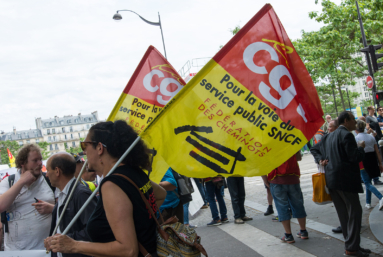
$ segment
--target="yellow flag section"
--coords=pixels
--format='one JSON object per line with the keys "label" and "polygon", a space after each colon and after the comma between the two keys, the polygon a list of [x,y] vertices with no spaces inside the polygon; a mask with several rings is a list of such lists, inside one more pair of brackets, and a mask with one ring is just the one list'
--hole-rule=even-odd
{"label": "yellow flag section", "polygon": [[[302,148],[302,141],[308,142],[301,131],[282,121],[279,117],[267,104],[256,97],[245,87],[233,78],[219,65],[212,59],[197,75],[191,83],[187,85],[180,95],[175,97],[159,119],[161,122],[150,127],[143,135],[144,140],[158,147],[158,151],[175,170],[182,172],[187,176],[194,177],[208,177],[217,176],[217,173],[224,176],[250,176],[263,175],[270,171],[270,166],[282,159],[286,160],[294,153]],[[177,107],[176,102],[182,103],[182,111]],[[156,144],[159,138],[165,143]],[[287,152],[286,147],[290,148]]]}
{"label": "yellow flag section", "polygon": [[313,83],[304,65],[295,51],[271,5],[265,5],[237,34],[169,103],[140,136],[152,145],[171,167],[180,173],[189,177],[205,178],[220,175],[227,177],[232,176],[257,176],[266,174],[283,163],[303,147],[323,123],[323,112]]}
{"label": "yellow flag section", "polygon": [[[124,120],[139,134],[144,130],[161,111],[162,109],[171,99],[175,95],[182,89],[185,83],[168,61],[163,57],[159,51],[150,45],[132,76],[108,118],[108,121]],[[159,183],[169,167],[162,157],[158,155],[156,149],[147,142],[146,143],[151,153],[153,170],[146,171],[152,181]]]}
{"label": "yellow flag section", "polygon": [[11,169],[12,167],[16,167],[15,163],[15,159],[14,157],[8,148],[7,149],[8,156],[9,158],[10,165]]}

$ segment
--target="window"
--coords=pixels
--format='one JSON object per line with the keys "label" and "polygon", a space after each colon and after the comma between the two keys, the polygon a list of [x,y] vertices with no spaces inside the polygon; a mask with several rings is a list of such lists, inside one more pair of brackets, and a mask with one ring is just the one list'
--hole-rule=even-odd
{"label": "window", "polygon": [[58,144],[55,144],[55,150],[56,150],[60,149],[58,148]]}
{"label": "window", "polygon": [[67,140],[67,135],[64,135],[65,140]]}
{"label": "window", "polygon": [[53,141],[56,141],[56,136],[53,136]]}
{"label": "window", "polygon": [[55,129],[52,129],[52,134],[55,134]]}
{"label": "window", "polygon": [[65,143],[64,144],[65,149],[69,148],[68,147],[68,145],[69,144]]}
{"label": "window", "polygon": [[89,123],[88,125],[87,123],[86,128],[89,129],[90,127]]}
{"label": "window", "polygon": [[18,139],[21,139],[21,135],[20,132],[17,136]]}
{"label": "window", "polygon": [[80,133],[78,133],[79,138],[81,138]]}
{"label": "window", "polygon": [[49,136],[50,132],[50,129],[47,129],[47,133]]}
{"label": "window", "polygon": [[38,144],[39,143],[39,139],[36,139],[36,143]]}
{"label": "window", "polygon": [[51,136],[48,136],[48,142],[51,142]]}
{"label": "window", "polygon": [[70,132],[73,132],[73,127],[71,125],[70,130]]}
{"label": "window", "polygon": [[21,146],[23,145],[23,142],[21,141],[18,142],[20,147]]}
{"label": "window", "polygon": [[72,145],[72,147],[76,147],[76,144],[73,140]]}
{"label": "window", "polygon": [[65,128],[63,126],[62,131],[64,134],[65,132]]}
{"label": "window", "polygon": [[73,134],[71,134],[71,139],[73,139]]}
{"label": "window", "polygon": [[62,119],[60,122],[60,125],[63,125],[64,123],[64,121]]}
{"label": "window", "polygon": [[53,145],[49,145],[50,147],[51,152],[53,149]]}
{"label": "window", "polygon": [[27,140],[27,144],[30,144],[30,140]]}

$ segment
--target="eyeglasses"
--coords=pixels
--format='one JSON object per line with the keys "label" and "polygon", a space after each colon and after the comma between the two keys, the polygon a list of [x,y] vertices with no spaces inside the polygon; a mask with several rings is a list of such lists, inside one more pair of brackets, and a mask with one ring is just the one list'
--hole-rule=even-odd
{"label": "eyeglasses", "polygon": [[[89,143],[94,144],[98,144],[99,142],[93,141],[82,141],[84,142],[80,142],[80,143],[81,148],[84,152],[86,148],[86,144]],[[100,142],[102,144],[103,147],[107,147],[106,145]]]}
{"label": "eyeglasses", "polygon": [[383,109],[379,109],[376,111],[383,111]]}

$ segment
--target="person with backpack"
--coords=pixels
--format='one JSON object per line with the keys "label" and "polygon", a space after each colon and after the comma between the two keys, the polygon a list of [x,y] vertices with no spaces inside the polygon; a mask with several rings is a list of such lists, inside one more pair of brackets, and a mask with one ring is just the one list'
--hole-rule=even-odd
{"label": "person with backpack", "polygon": [[28,144],[20,149],[16,157],[16,166],[18,170],[14,175],[9,176],[1,181],[0,186],[0,202],[1,222],[5,225],[4,232],[4,251],[27,250],[44,250],[44,239],[49,236],[49,232],[51,224],[52,214],[53,207],[55,203],[55,194],[49,182],[42,171],[42,156],[40,148],[34,144]]}
{"label": "person with backpack", "polygon": [[138,142],[111,175],[106,176],[137,138],[137,133],[124,120],[100,122],[91,127],[85,141],[81,142],[81,148],[87,156],[88,168],[105,177],[99,185],[100,195],[96,207],[87,224],[86,230],[92,242],[77,241],[67,236],[57,234],[52,237],[50,244],[52,252],[70,253],[71,254],[78,253],[91,256],[145,256],[149,254],[153,257],[157,257],[157,223],[154,214],[165,199],[166,191],[156,183],[150,181],[148,175],[142,170],[150,168],[150,160],[147,148],[142,140]]}

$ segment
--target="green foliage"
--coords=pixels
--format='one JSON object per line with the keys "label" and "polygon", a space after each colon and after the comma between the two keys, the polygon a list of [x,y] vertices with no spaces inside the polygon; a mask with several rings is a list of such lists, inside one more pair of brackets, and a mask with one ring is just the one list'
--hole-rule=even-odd
{"label": "green foliage", "polygon": [[50,155],[50,150],[49,152],[48,148],[50,144],[47,142],[41,142],[37,143],[41,149],[43,160],[47,160],[48,159]]}
{"label": "green foliage", "polygon": [[[82,150],[80,146],[76,147],[68,147],[68,146],[65,142],[66,150],[65,148],[66,152],[70,153],[74,153],[76,154],[82,152]],[[84,138],[80,138],[80,141],[84,141]],[[86,159],[86,156],[84,156],[84,159]]]}
{"label": "green foliage", "polygon": [[237,32],[238,34],[238,32],[241,28],[240,24],[239,26],[238,24],[234,29],[230,29],[230,31],[234,36]]}
{"label": "green foliage", "polygon": [[[341,96],[334,89],[335,97],[335,101],[336,105],[335,107],[334,100],[334,96],[333,91],[324,86],[318,86],[320,87],[316,87],[322,107],[325,116],[329,114],[330,115],[334,118],[338,116],[340,112],[344,111],[341,107]],[[345,101],[346,109],[353,108],[357,107],[354,101],[357,97],[358,97],[359,93],[353,92],[348,91],[348,97],[346,90],[342,90],[342,96]]]}
{"label": "green foliage", "polygon": [[[315,84],[323,84],[327,91],[334,89],[336,93],[340,98],[340,107],[337,112],[342,111],[348,108],[348,101],[342,92],[341,88],[345,85],[355,86],[355,79],[369,75],[367,66],[364,62],[365,58],[359,51],[364,46],[360,41],[361,35],[355,1],[351,0],[343,0],[339,6],[328,0],[322,0],[321,4],[323,8],[321,13],[313,12],[309,13],[309,17],[325,25],[318,31],[306,32],[302,30],[302,38],[294,41],[293,45],[303,61]],[[378,44],[383,42],[383,0],[360,0],[359,4],[366,34],[367,40],[371,40],[371,44]],[[375,74],[378,88],[382,89],[383,80],[379,72]],[[351,98],[355,98],[358,94],[352,94]]]}
{"label": "green foliage", "polygon": [[8,141],[1,141],[0,144],[0,163],[3,164],[8,164],[9,166],[9,159],[7,151],[7,147],[15,158],[17,154],[17,151],[22,147],[16,142],[18,141],[12,141],[6,140]]}

